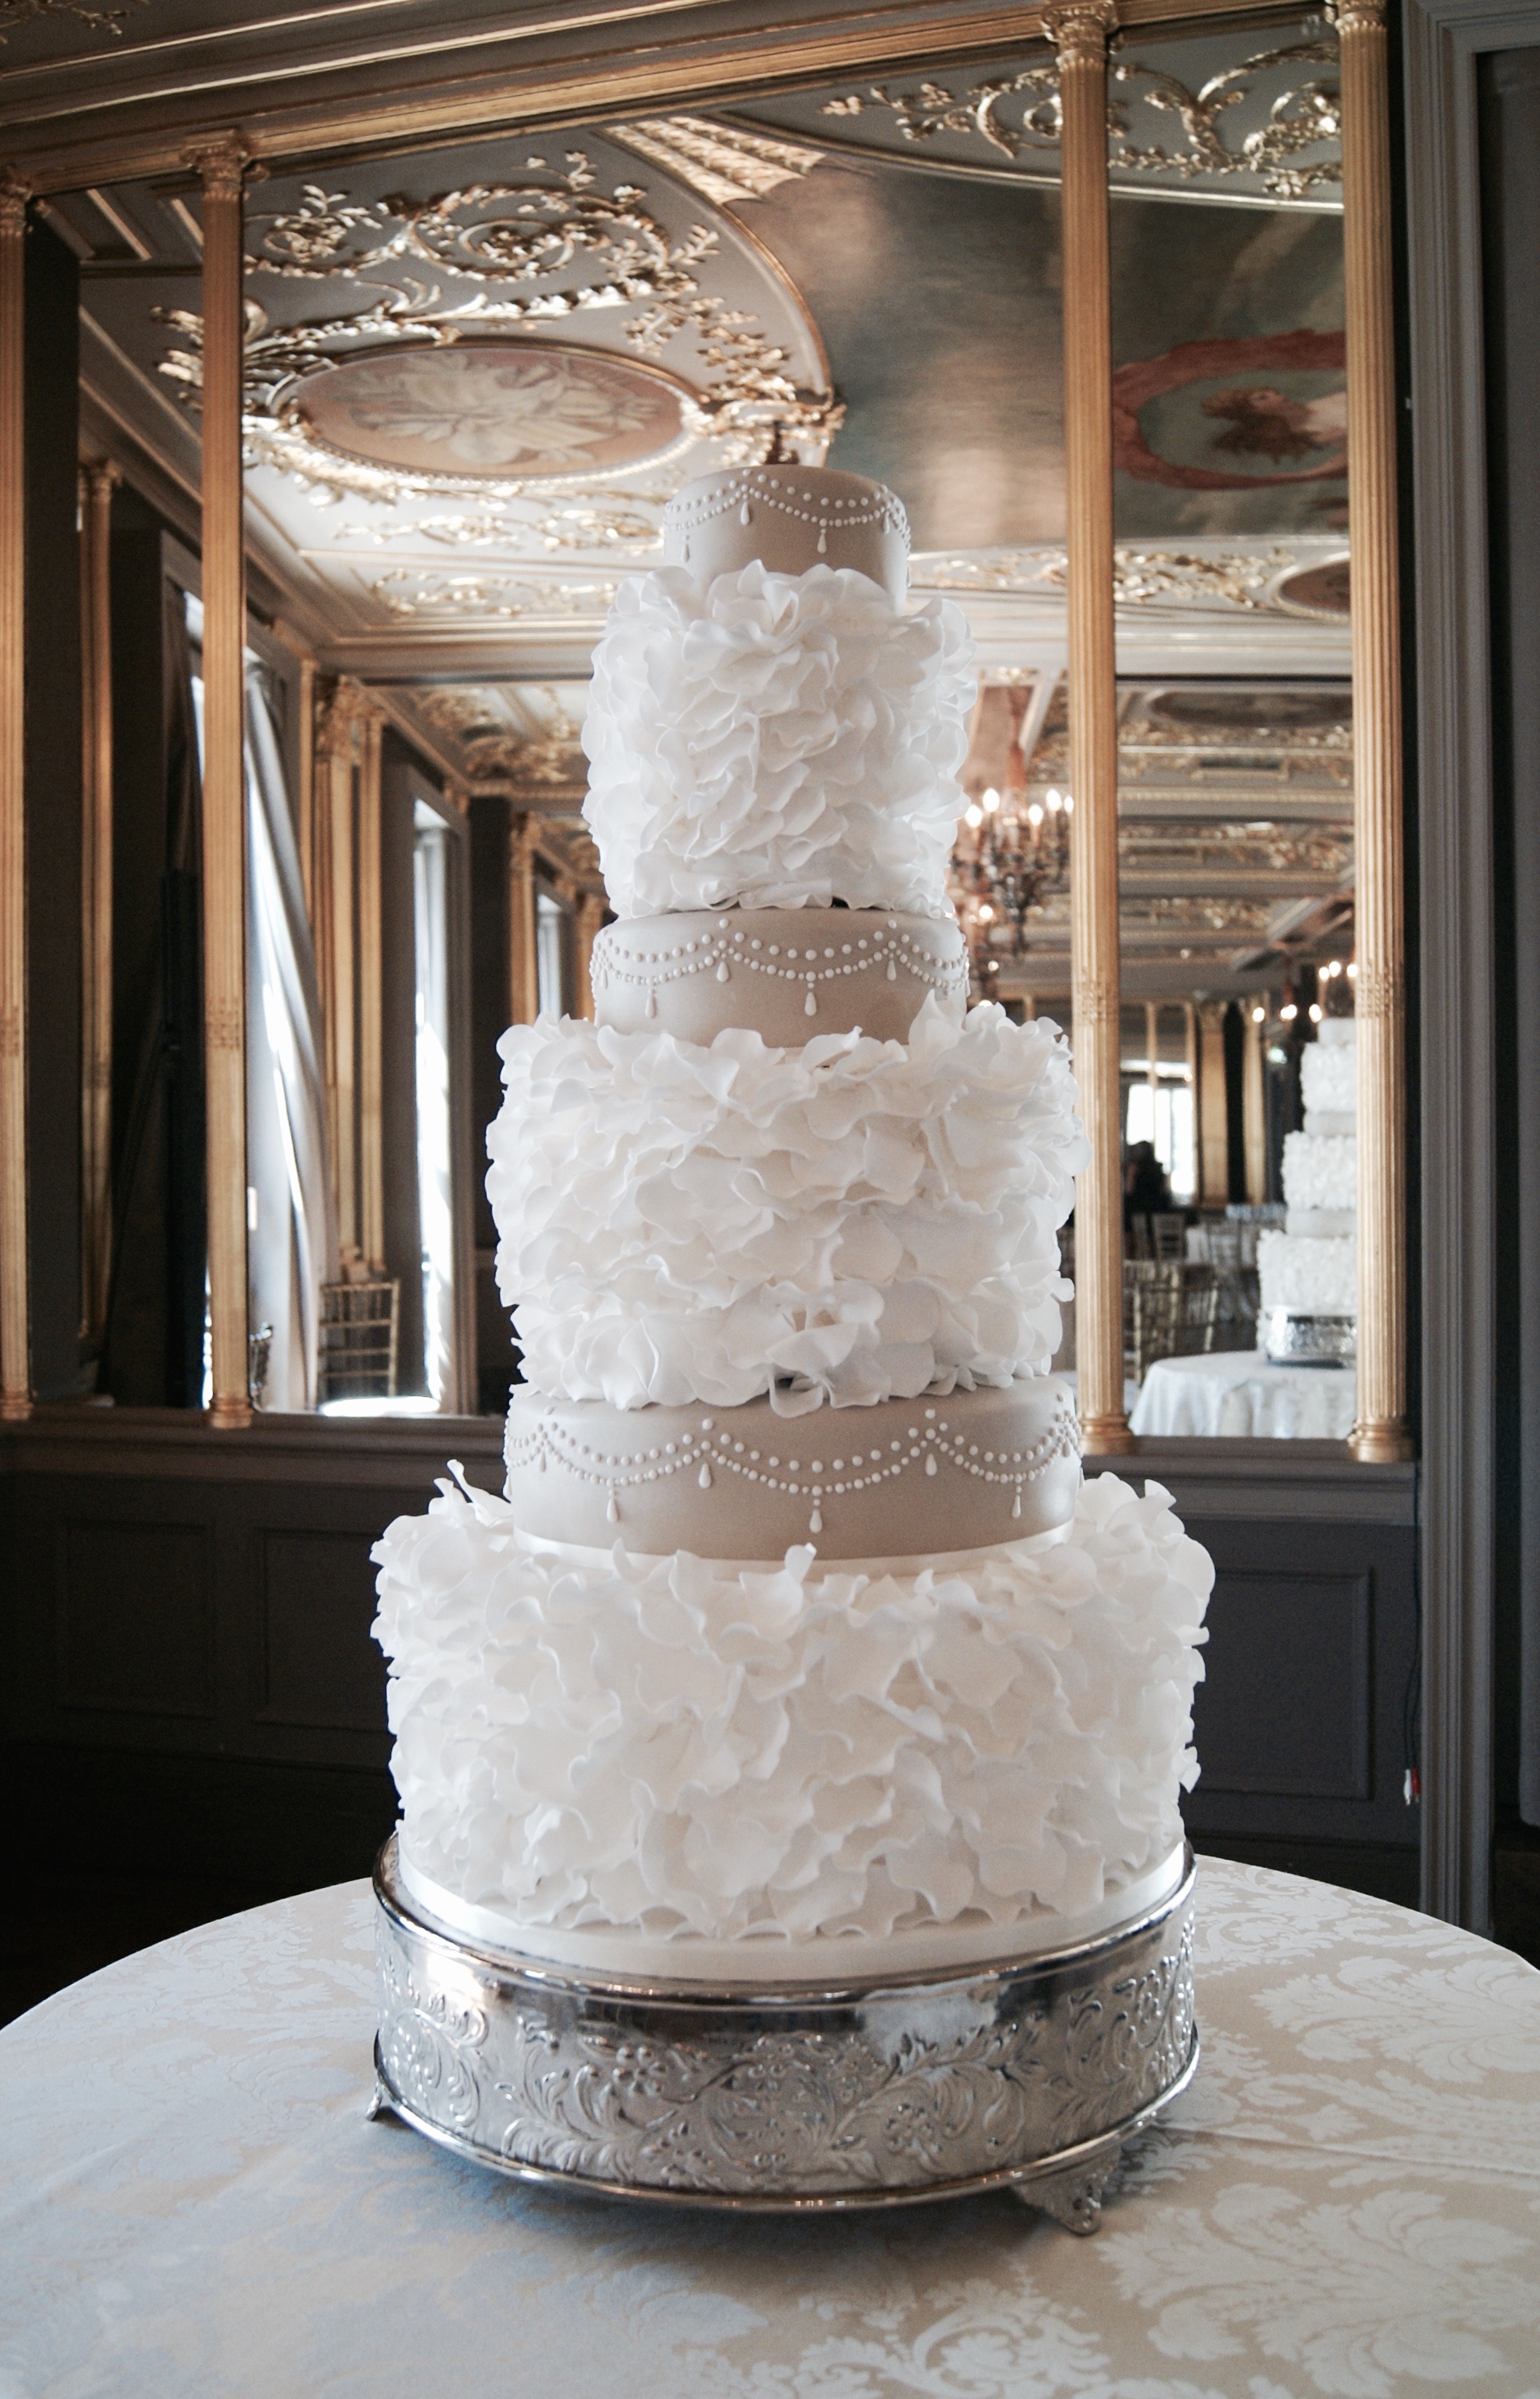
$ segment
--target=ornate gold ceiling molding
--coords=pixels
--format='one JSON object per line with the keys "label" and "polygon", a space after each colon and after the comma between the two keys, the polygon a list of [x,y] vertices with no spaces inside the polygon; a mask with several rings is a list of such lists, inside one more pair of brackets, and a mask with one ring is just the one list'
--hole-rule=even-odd
{"label": "ornate gold ceiling molding", "polygon": [[[893,0],[821,13],[816,23],[750,29],[699,23],[725,12],[689,6],[674,13],[632,3],[585,19],[582,56],[574,56],[572,30],[558,20],[468,30],[447,12],[433,39],[392,35],[383,10],[377,38],[361,32],[331,53],[286,42],[282,18],[222,30],[227,66],[208,56],[209,36],[130,47],[94,87],[74,59],[6,79],[10,154],[44,194],[176,172],[187,140],[238,115],[256,156],[275,169],[304,168],[331,155],[413,150],[483,134],[534,135],[567,122],[691,111],[851,75],[884,76],[945,60],[987,59],[1018,50],[1040,34],[1040,14],[1032,8],[958,6],[958,0]],[[1258,14],[1245,0],[1121,0],[1123,29]],[[640,47],[635,23],[644,16],[649,39]],[[1277,6],[1279,21],[1297,16],[1297,7]],[[155,63],[139,72],[139,59],[154,47]]]}
{"label": "ornate gold ceiling molding", "polygon": [[[1340,47],[1333,33],[1258,52],[1192,88],[1166,70],[1125,58],[1111,61],[1108,80],[1171,121],[1180,137],[1172,147],[1131,141],[1128,106],[1115,98],[1108,104],[1109,171],[1135,176],[1252,178],[1273,197],[1295,199],[1341,183],[1341,153],[1294,165],[1301,153],[1341,139],[1338,87],[1317,80],[1288,84],[1273,97],[1265,120],[1231,147],[1225,137],[1231,115],[1262,78],[1311,64],[1337,64]],[[876,84],[824,102],[825,116],[850,119],[884,110],[903,142],[920,148],[944,134],[969,137],[1006,160],[1058,152],[1061,130],[1058,61],[1038,63],[956,89],[932,79],[907,92]],[[1082,17],[1094,34],[1098,58],[1105,39],[1106,16],[1084,6],[1045,11],[1044,29],[1054,20],[1057,39],[1067,40]]]}
{"label": "ornate gold ceiling molding", "polygon": [[607,137],[661,167],[718,207],[736,207],[767,196],[786,183],[803,179],[825,160],[827,153],[786,139],[694,116],[681,115],[646,119],[606,129]]}
{"label": "ornate gold ceiling molding", "polygon": [[89,30],[117,40],[123,40],[125,27],[134,8],[148,6],[148,0],[119,0],[119,5],[100,6],[89,5],[89,0],[0,0],[0,46],[4,46],[9,33],[25,23],[47,18],[69,18]]}
{"label": "ornate gold ceiling molding", "polygon": [[[1117,607],[1128,609],[1161,605],[1234,613],[1299,613],[1283,609],[1274,594],[1279,582],[1301,570],[1301,555],[1279,543],[1263,550],[1222,551],[1120,546],[1114,550],[1114,597]],[[1060,594],[1067,589],[1067,554],[1061,548],[992,551],[979,555],[917,555],[912,577],[916,589],[957,593]]]}
{"label": "ornate gold ceiling molding", "polygon": [[366,588],[394,619],[403,622],[481,621],[601,624],[614,600],[616,586],[609,581],[529,584],[511,573],[457,574],[401,565],[366,581]]}
{"label": "ornate gold ceiling molding", "polygon": [[[350,493],[386,503],[441,491],[483,500],[515,500],[534,481],[541,490],[591,481],[593,474],[493,477],[391,468],[347,455],[323,440],[302,413],[303,386],[344,359],[390,348],[439,347],[536,325],[555,327],[588,310],[621,312],[617,346],[676,385],[683,438],[715,443],[720,464],[757,463],[778,444],[819,458],[844,414],[832,394],[802,389],[788,372],[790,359],[756,319],[704,286],[699,270],[717,249],[717,234],[700,225],[676,243],[630,183],[601,192],[588,156],[574,150],[561,169],[533,159],[527,181],[460,187],[420,201],[400,195],[365,204],[318,185],[307,187],[299,209],[252,215],[249,273],[310,281],[343,274],[381,292],[371,306],[345,315],[276,325],[256,303],[248,302],[245,356],[245,428],[250,460],[294,477],[322,504]],[[154,317],[183,336],[160,367],[191,405],[201,400],[202,320],[194,311],[156,308]],[[487,287],[453,305],[411,270],[420,264]],[[663,359],[673,345],[682,352],[678,372]]]}

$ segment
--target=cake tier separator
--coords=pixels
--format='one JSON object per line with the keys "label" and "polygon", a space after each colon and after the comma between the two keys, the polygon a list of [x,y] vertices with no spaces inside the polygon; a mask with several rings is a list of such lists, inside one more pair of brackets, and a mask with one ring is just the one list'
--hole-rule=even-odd
{"label": "cake tier separator", "polygon": [[893,917],[868,934],[840,928],[835,939],[814,938],[804,929],[798,940],[774,940],[736,924],[676,941],[644,943],[623,924],[605,928],[594,942],[590,970],[596,990],[617,984],[644,990],[646,1015],[655,1016],[657,988],[710,972],[723,983],[739,970],[805,986],[804,1013],[816,1016],[817,986],[867,971],[885,972],[886,980],[897,981],[901,971],[925,983],[941,997],[954,997],[967,990],[968,959],[962,944],[944,955]]}
{"label": "cake tier separator", "polygon": [[719,1472],[809,1504],[808,1532],[824,1529],[823,1502],[920,1473],[935,1478],[943,1465],[985,1484],[1012,1490],[1011,1519],[1020,1520],[1022,1495],[1060,1457],[1079,1457],[1078,1423],[1072,1406],[1060,1403],[1046,1431],[1025,1449],[984,1448],[936,1404],[911,1403],[918,1421],[902,1440],[888,1439],[885,1455],[850,1443],[849,1435],[866,1430],[853,1420],[841,1437],[835,1415],[858,1420],[861,1410],[823,1411],[783,1419],[786,1447],[809,1448],[817,1423],[820,1447],[832,1448],[831,1434],[852,1450],[851,1461],[831,1457],[829,1469],[750,1448],[709,1410],[670,1441],[640,1443],[629,1453],[581,1440],[557,1413],[542,1416],[527,1430],[509,1425],[505,1459],[509,1475],[529,1469],[554,1470],[607,1491],[606,1522],[622,1523],[621,1494],[685,1474],[707,1491]]}
{"label": "cake tier separator", "polygon": [[909,2203],[1005,2186],[1078,2233],[1096,2230],[1103,2192],[1128,2143],[1189,2084],[1199,2058],[1192,1975],[1196,1869],[1188,1849],[1179,1886],[1158,1904],[1080,1945],[966,1971],[754,1988],[570,1972],[458,1938],[417,1909],[403,1890],[394,1835],[375,1866],[379,2028],[372,2116],[386,2111],[461,2157],[519,2178],[629,2198],[751,2211],[839,2210]]}

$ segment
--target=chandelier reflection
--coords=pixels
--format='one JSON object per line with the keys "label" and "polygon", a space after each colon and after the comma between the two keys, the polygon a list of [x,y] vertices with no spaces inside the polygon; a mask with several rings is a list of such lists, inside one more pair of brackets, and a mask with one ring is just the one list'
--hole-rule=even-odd
{"label": "chandelier reflection", "polygon": [[1031,798],[1030,770],[1035,759],[1045,768],[1060,745],[1044,730],[1060,678],[1052,674],[1027,685],[980,684],[960,779],[966,801],[951,863],[949,885],[968,948],[975,996],[990,996],[1006,961],[1027,954],[1029,917],[1047,898],[1067,888],[1073,797],[1053,782]]}

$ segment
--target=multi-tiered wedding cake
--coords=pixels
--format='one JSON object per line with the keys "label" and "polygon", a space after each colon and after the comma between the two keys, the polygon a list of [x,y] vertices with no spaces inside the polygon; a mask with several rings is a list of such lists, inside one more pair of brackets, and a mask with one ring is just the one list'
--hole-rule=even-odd
{"label": "multi-tiered wedding cake", "polygon": [[1263,1232],[1258,1242],[1260,1305],[1265,1349],[1275,1360],[1314,1362],[1353,1358],[1356,1348],[1358,1255],[1357,1058],[1356,1023],[1352,1018],[1327,1018],[1319,1024],[1317,1039],[1304,1049],[1301,1063],[1304,1127],[1286,1136],[1282,1179],[1288,1212],[1285,1229]]}
{"label": "multi-tiered wedding cake", "polygon": [[944,888],[972,683],[965,622],[947,603],[904,610],[908,524],[891,492],[842,473],[773,466],[696,482],[669,509],[665,566],[623,585],[594,661],[588,810],[616,917],[593,954],[597,1023],[544,1018],[504,1036],[506,1102],[488,1137],[502,1295],[514,1307],[526,1375],[507,1415],[506,1497],[445,1484],[426,1517],[398,1520],[376,1550],[402,1820],[399,1877],[414,1904],[457,1934],[574,1970],[733,1981],[926,1968],[1024,1956],[1124,1920],[1175,1887],[1209,1563],[1158,1490],[1081,1477],[1072,1391],[1048,1374],[1064,1296],[1056,1238],[1086,1156],[1065,1043],[1055,1027],[966,1005],[966,949]]}

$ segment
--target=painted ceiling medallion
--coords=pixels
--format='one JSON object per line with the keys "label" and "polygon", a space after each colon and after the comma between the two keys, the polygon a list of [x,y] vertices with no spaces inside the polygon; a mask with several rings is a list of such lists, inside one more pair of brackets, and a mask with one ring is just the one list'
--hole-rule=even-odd
{"label": "painted ceiling medallion", "polygon": [[1322,620],[1341,621],[1350,616],[1350,563],[1346,555],[1297,571],[1280,579],[1273,594],[1277,605],[1289,612]]}
{"label": "painted ceiling medallion", "polygon": [[533,479],[618,470],[665,454],[684,438],[680,390],[670,378],[642,365],[598,352],[522,341],[516,343],[471,342],[344,359],[309,376],[280,410],[281,420],[343,457],[412,475]]}

